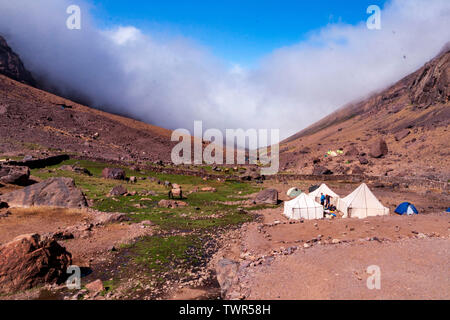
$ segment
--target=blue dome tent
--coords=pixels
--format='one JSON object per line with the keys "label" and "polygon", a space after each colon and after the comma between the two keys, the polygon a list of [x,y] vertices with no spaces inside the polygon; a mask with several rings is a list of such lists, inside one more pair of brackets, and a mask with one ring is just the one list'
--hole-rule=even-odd
{"label": "blue dome tent", "polygon": [[450,212],[450,206],[446,211],[446,212]]}
{"label": "blue dome tent", "polygon": [[403,202],[396,208],[395,212],[398,214],[402,215],[407,214],[407,215],[418,214],[418,211],[414,205],[408,202]]}

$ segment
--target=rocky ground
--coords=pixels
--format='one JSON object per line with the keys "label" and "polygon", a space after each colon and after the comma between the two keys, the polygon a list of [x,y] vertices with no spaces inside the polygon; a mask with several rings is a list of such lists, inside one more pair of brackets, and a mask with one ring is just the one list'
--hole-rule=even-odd
{"label": "rocky ground", "polygon": [[[82,288],[77,290],[66,289],[63,274],[47,284],[46,277],[37,276],[40,286],[28,285],[38,274],[46,275],[45,264],[39,265],[36,273],[26,275],[17,290],[2,291],[0,298],[8,299],[169,299],[182,297],[192,299],[215,299],[220,297],[219,285],[215,277],[214,265],[209,263],[213,254],[229,240],[224,236],[230,230],[238,228],[241,223],[253,219],[252,211],[269,206],[270,199],[264,196],[254,200],[259,189],[254,182],[229,181],[191,176],[175,175],[122,166],[109,168],[107,163],[71,159],[42,168],[34,168],[26,172],[18,167],[4,165],[2,180],[21,184],[4,183],[0,185],[0,198],[3,206],[0,210],[0,247],[12,248],[18,236],[29,235],[43,239],[54,239],[67,251],[71,258],[70,264],[80,267],[82,274]],[[18,256],[20,261],[31,261],[40,249],[35,244]],[[167,199],[170,188],[183,188],[183,199]],[[0,267],[0,282],[11,285],[9,264],[5,264],[5,279]],[[277,194],[270,193],[272,203],[277,203]],[[21,268],[27,264],[10,263]]]}
{"label": "rocky ground", "polygon": [[[379,176],[423,178],[447,182],[450,177],[448,152],[449,148],[450,102],[449,78],[450,74],[450,53],[448,45],[440,55],[415,72],[382,91],[375,93],[366,99],[348,104],[314,124],[282,142],[280,146],[280,163],[281,171],[309,174],[313,173],[338,174],[362,174]],[[328,154],[329,150],[335,154]],[[336,152],[342,149],[342,153]]]}
{"label": "rocky ground", "polygon": [[[448,86],[450,53],[448,49],[418,71],[385,90],[358,103],[348,105],[280,144],[280,174],[263,180],[256,166],[175,166],[169,163],[173,144],[168,130],[90,108],[35,88],[35,82],[14,53],[0,37],[0,299],[278,299],[449,299],[449,214],[444,212],[449,205],[449,101]],[[379,200],[390,209],[390,215],[359,220],[338,218],[331,220],[291,222],[282,216],[282,201],[289,200],[285,191],[294,186],[307,193],[309,188],[324,181],[341,196],[345,196],[365,181]],[[68,264],[80,266],[82,274],[81,289],[69,289],[64,285]],[[366,285],[369,265],[378,265],[381,271],[381,290],[369,290]],[[393,214],[395,207],[403,201],[413,202],[421,214],[410,217]],[[182,194],[181,199],[169,199],[169,191],[177,197]]]}
{"label": "rocky ground", "polygon": [[[294,299],[449,299],[450,274],[447,267],[450,255],[450,216],[443,211],[429,210],[424,214],[412,216],[400,216],[392,213],[388,216],[373,217],[365,219],[341,219],[310,221],[290,221],[282,215],[282,208],[259,210],[260,218],[256,221],[245,225],[215,257],[218,275],[222,280],[222,286],[226,288],[224,294],[227,299]],[[366,284],[368,277],[367,268],[372,265],[378,265],[381,270],[381,290],[369,290]],[[392,202],[406,193],[389,191],[389,195],[381,191],[375,190],[376,195],[382,200],[390,198]],[[344,190],[352,186],[343,184],[339,190]],[[437,204],[429,200],[428,204]],[[448,197],[441,202],[448,202]],[[415,197],[411,191],[410,196]]]}
{"label": "rocky ground", "polygon": [[[306,221],[302,223],[291,224],[285,221],[266,224],[252,223],[245,226],[233,246],[224,249],[216,259],[228,259],[237,265],[232,273],[219,267],[218,272],[227,275],[230,285],[224,296],[231,299],[294,299],[449,299],[449,275],[448,268],[450,244],[448,229],[450,220],[447,214],[433,214],[418,221],[411,220],[407,217],[390,217],[386,220],[376,219],[345,221],[318,222]],[[366,285],[369,275],[366,268],[373,265],[379,266],[381,270],[382,290],[369,290]],[[330,224],[337,224],[336,228]]]}

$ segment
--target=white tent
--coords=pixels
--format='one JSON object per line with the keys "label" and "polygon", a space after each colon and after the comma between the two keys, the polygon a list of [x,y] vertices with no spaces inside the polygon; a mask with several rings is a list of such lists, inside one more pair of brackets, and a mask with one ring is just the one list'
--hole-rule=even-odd
{"label": "white tent", "polygon": [[367,185],[363,183],[355,190],[345,198],[339,199],[337,209],[344,214],[343,218],[351,217],[364,218],[371,216],[388,215],[389,213],[389,209],[383,206],[380,202],[370,190]]}
{"label": "white tent", "polygon": [[309,192],[309,196],[317,202],[320,203],[321,194],[323,193],[323,195],[328,195],[332,197],[331,202],[333,205],[337,205],[339,196],[334,192],[324,183],[322,184],[321,184],[319,188],[310,193]]}
{"label": "white tent", "polygon": [[290,201],[285,202],[284,207],[284,213],[288,218],[297,220],[304,219],[310,220],[311,219],[321,219],[324,217],[323,206],[316,202],[310,197],[303,193],[296,198]]}

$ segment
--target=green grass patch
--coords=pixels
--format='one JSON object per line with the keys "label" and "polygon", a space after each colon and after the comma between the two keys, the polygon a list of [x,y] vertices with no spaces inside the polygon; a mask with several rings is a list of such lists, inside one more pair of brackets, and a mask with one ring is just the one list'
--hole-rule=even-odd
{"label": "green grass patch", "polygon": [[144,238],[134,244],[125,247],[133,256],[133,260],[138,264],[145,266],[146,269],[153,274],[169,271],[176,267],[185,266],[195,266],[201,263],[204,253],[201,239],[197,236],[192,235],[184,236],[175,235],[166,237],[159,236],[147,237]]}
{"label": "green grass patch", "polygon": [[[88,198],[94,201],[94,209],[105,212],[120,212],[130,214],[132,222],[151,221],[163,229],[171,229],[190,230],[211,228],[237,224],[250,221],[252,217],[237,212],[237,205],[230,205],[223,203],[243,200],[243,196],[257,192],[259,188],[254,184],[237,181],[230,181],[204,180],[200,177],[194,176],[167,174],[148,171],[135,171],[122,167],[126,171],[127,176],[148,177],[156,178],[162,182],[168,181],[182,185],[185,197],[181,200],[188,203],[187,207],[171,209],[157,207],[158,202],[163,199],[168,199],[168,189],[162,185],[150,179],[140,180],[134,184],[123,181],[103,179],[101,175],[102,170],[110,165],[105,163],[83,160],[70,159],[59,164],[42,169],[33,169],[31,174],[42,179],[58,176],[73,178],[78,187],[82,189]],[[129,192],[136,191],[138,195],[130,196],[106,197],[110,190],[117,185],[124,185]],[[75,165],[88,169],[93,176],[85,175],[58,169],[63,165]],[[204,187],[215,187],[218,192],[196,192],[188,194],[190,190]],[[157,194],[149,196],[140,195],[151,190]]]}

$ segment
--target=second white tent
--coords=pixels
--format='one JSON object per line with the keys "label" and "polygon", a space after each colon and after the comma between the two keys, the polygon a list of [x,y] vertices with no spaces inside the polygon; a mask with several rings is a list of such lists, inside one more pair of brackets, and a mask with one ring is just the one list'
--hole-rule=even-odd
{"label": "second white tent", "polygon": [[290,201],[285,202],[284,207],[284,213],[288,218],[297,220],[304,219],[308,220],[313,219],[321,219],[324,217],[323,206],[315,201],[309,196],[303,193],[296,198]]}

